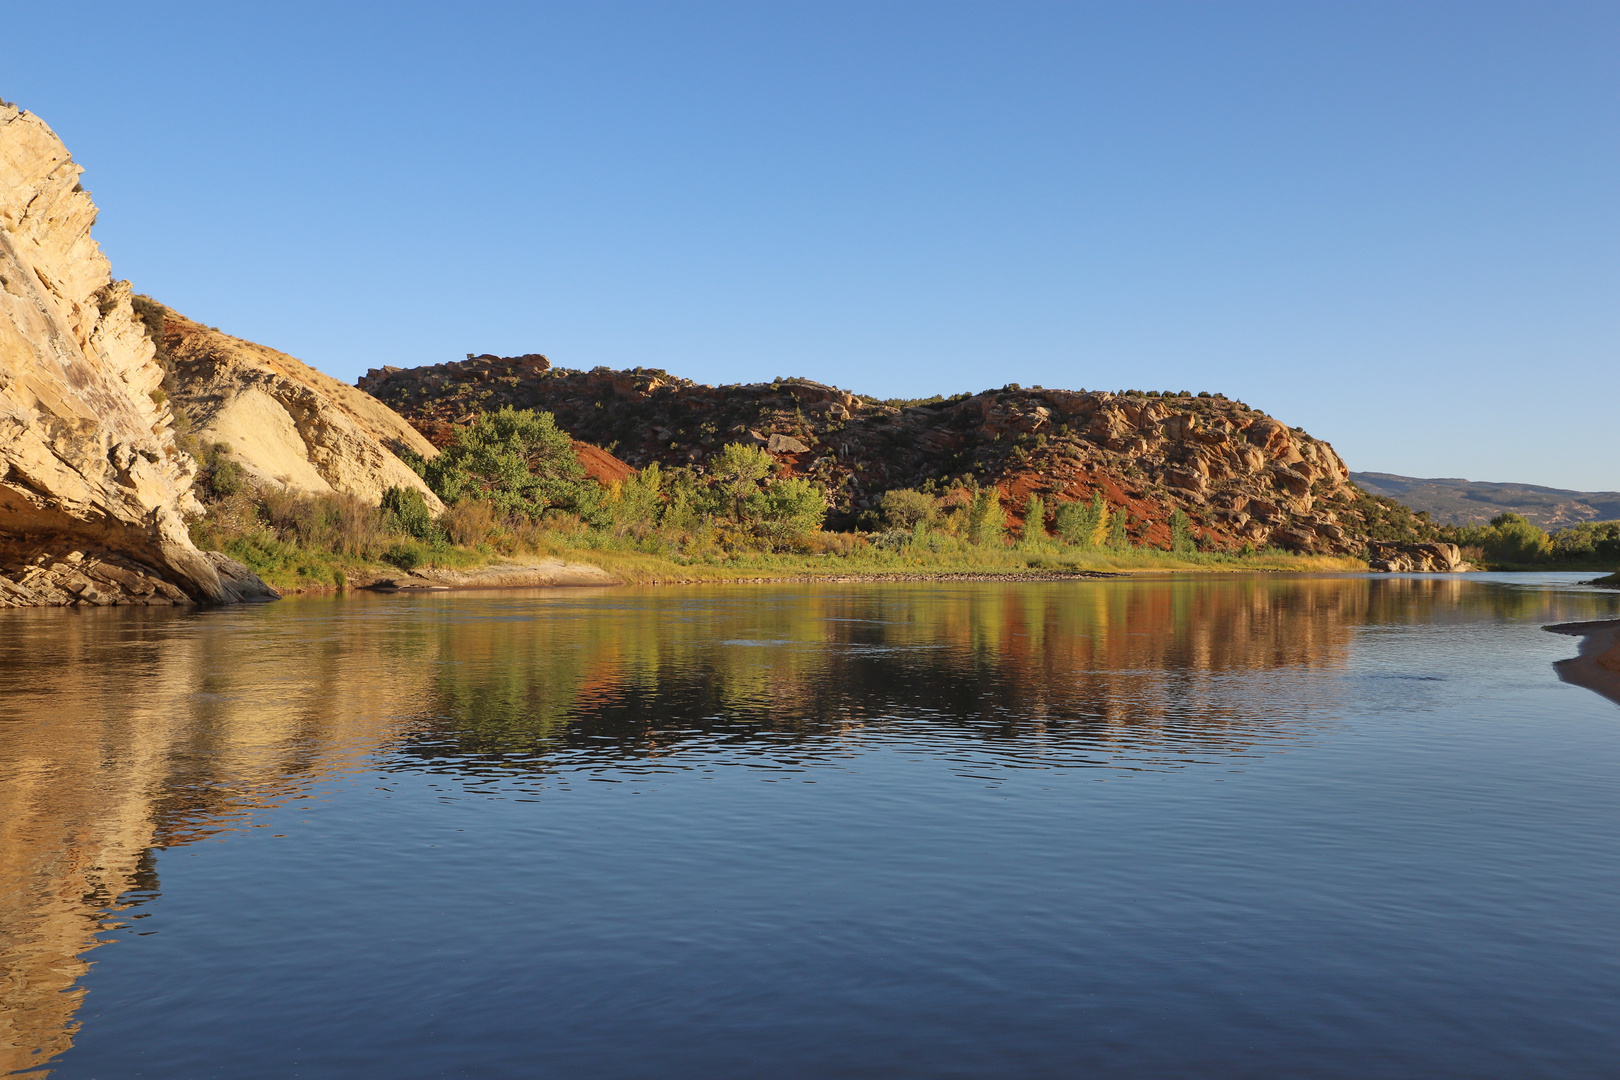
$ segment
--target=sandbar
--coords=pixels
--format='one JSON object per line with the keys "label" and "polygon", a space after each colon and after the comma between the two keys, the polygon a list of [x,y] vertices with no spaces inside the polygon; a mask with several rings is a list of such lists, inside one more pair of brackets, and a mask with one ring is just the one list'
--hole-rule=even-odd
{"label": "sandbar", "polygon": [[1620,619],[1548,625],[1543,628],[1550,632],[1582,637],[1578,657],[1555,662],[1553,666],[1563,681],[1590,689],[1620,705]]}

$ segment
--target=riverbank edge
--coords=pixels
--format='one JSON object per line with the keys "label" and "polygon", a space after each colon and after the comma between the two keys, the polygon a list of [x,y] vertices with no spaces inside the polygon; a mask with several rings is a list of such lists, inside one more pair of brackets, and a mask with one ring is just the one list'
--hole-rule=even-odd
{"label": "riverbank edge", "polygon": [[1542,628],[1547,631],[1581,638],[1577,657],[1554,662],[1554,668],[1561,680],[1593,691],[1620,705],[1620,619],[1547,625]]}
{"label": "riverbank edge", "polygon": [[343,586],[313,585],[282,587],[285,595],[322,595],[357,589],[376,592],[584,586],[647,586],[717,584],[847,584],[867,582],[1051,582],[1108,579],[1162,573],[1224,574],[1236,573],[1280,573],[1284,574],[1366,572],[1365,564],[1355,560],[1300,557],[1298,566],[1278,565],[1271,559],[1264,565],[1158,565],[1098,568],[1034,566],[1026,568],[909,569],[893,568],[851,569],[846,566],[762,568],[738,567],[733,570],[705,563],[693,574],[672,566],[620,568],[555,556],[539,556],[536,561],[505,560],[478,567],[460,569],[425,567],[406,572],[387,567],[348,572]]}
{"label": "riverbank edge", "polygon": [[[610,577],[550,572],[550,567],[493,567],[488,574],[458,572],[444,577],[436,573],[397,575],[353,587],[357,589],[380,592],[396,592],[412,590],[445,591],[500,588],[606,586],[619,587],[693,585],[774,584],[837,584],[903,582],[1049,582],[1127,578],[1131,573],[1077,570],[1068,572],[1032,571],[1025,573],[873,573],[869,574],[783,575],[687,578],[671,577],[629,582]],[[334,588],[303,590],[302,595],[340,592]],[[570,564],[568,570],[597,568]]]}

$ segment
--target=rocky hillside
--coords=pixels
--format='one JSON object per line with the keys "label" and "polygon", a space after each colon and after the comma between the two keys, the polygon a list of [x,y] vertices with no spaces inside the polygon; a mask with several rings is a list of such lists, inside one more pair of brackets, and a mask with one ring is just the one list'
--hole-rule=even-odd
{"label": "rocky hillside", "polygon": [[0,102],[0,606],[82,603],[224,602],[263,588],[228,560],[212,560],[192,546],[182,515],[200,509],[189,492],[196,463],[175,444],[172,416],[160,388],[165,374],[131,302],[130,285],[112,279],[108,262],[89,233],[97,210],[78,180],[82,171],[42,119]]}
{"label": "rocky hillside", "polygon": [[432,458],[438,450],[398,415],[371,396],[326,375],[288,355],[199,324],[148,298],[136,297],[136,306],[158,347],[158,357],[167,374],[163,386],[177,412],[185,417],[189,439],[197,446],[219,447],[218,456],[236,463],[251,480],[309,493],[345,492],[375,505],[389,486],[416,487],[435,514],[443,509],[438,499],[398,455],[405,452]]}
{"label": "rocky hillside", "polygon": [[449,441],[456,426],[503,405],[551,411],[561,427],[640,468],[650,462],[699,467],[725,443],[745,440],[765,448],[790,472],[816,479],[834,493],[836,525],[854,523],[889,489],[948,485],[965,479],[999,488],[1015,522],[1030,494],[1041,494],[1050,508],[1054,500],[1088,499],[1097,491],[1130,514],[1132,540],[1162,546],[1169,541],[1168,521],[1175,508],[1185,509],[1202,544],[1219,549],[1273,545],[1304,552],[1363,553],[1382,509],[1349,484],[1345,464],[1328,444],[1227,397],[1049,390],[1011,385],[969,396],[912,403],[873,401],[802,378],[715,388],[652,369],[575,371],[551,368],[543,355],[504,358],[486,355],[432,367],[372,370],[358,384],[400,413],[437,446]]}

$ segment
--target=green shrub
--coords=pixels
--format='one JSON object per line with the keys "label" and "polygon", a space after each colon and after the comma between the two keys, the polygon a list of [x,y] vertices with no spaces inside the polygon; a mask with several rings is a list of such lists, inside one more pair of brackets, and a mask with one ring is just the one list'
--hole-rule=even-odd
{"label": "green shrub", "polygon": [[879,503],[879,518],[888,529],[907,531],[914,529],[918,524],[932,521],[936,515],[936,502],[932,496],[913,489],[894,489],[884,493]]}
{"label": "green shrub", "polygon": [[977,490],[968,509],[967,534],[970,541],[979,546],[997,545],[1004,542],[1006,526],[1005,514],[1001,506],[999,490],[992,486]]}
{"label": "green shrub", "polygon": [[599,500],[597,484],[586,479],[568,435],[556,427],[552,413],[506,408],[480,415],[472,424],[458,429],[451,445],[431,461],[415,463],[437,495],[448,504],[467,498],[487,500],[505,515],[537,518],[547,509],[556,507],[577,512],[594,511]]}
{"label": "green shrub", "polygon": [[741,443],[733,443],[725,446],[710,462],[709,470],[714,486],[726,502],[734,521],[741,523],[747,519],[747,502],[758,495],[761,483],[775,471],[775,463],[768,453],[756,447]]}
{"label": "green shrub", "polygon": [[436,532],[432,514],[422,493],[415,488],[391,486],[383,494],[380,508],[385,520],[396,530],[406,535],[423,540],[431,539]]}
{"label": "green shrub", "polygon": [[1559,531],[1551,536],[1551,559],[1558,562],[1601,563],[1615,564],[1620,561],[1620,521],[1585,522]]}
{"label": "green shrub", "polygon": [[1132,545],[1127,532],[1127,512],[1122,508],[1109,514],[1110,518],[1106,546],[1111,550],[1118,552],[1131,550]]}
{"label": "green shrub", "polygon": [[1492,518],[1488,526],[1465,526],[1457,531],[1457,540],[1460,544],[1479,547],[1490,562],[1522,565],[1544,561],[1552,554],[1552,543],[1546,532],[1516,513],[1505,513]]}
{"label": "green shrub", "polygon": [[898,551],[903,550],[911,545],[915,534],[911,531],[902,529],[887,529],[870,535],[868,541],[871,546],[883,551]]}
{"label": "green shrub", "polygon": [[756,532],[774,547],[787,545],[820,528],[828,507],[826,496],[820,487],[805,479],[795,477],[779,480],[749,502],[749,518]]}
{"label": "green shrub", "polygon": [[228,459],[217,461],[208,472],[207,485],[212,495],[219,498],[227,498],[240,492],[244,487],[246,480],[246,473],[239,463]]}
{"label": "green shrub", "polygon": [[1026,543],[1046,539],[1045,516],[1045,505],[1040,495],[1032,493],[1027,500],[1022,531],[1022,538]]}
{"label": "green shrub", "polygon": [[663,505],[662,499],[663,477],[659,464],[655,461],[639,472],[609,486],[601,502],[604,523],[620,536],[630,535],[642,540],[650,535],[658,525]]}
{"label": "green shrub", "polygon": [[1098,545],[1100,531],[1107,514],[1107,504],[1100,492],[1095,492],[1090,504],[1077,501],[1061,503],[1054,517],[1054,526],[1058,535],[1065,543],[1082,548],[1092,548]]}
{"label": "green shrub", "polygon": [[1172,553],[1186,555],[1196,551],[1196,545],[1192,537],[1190,520],[1185,512],[1179,507],[1173,511],[1169,521],[1171,540],[1169,549]]}
{"label": "green shrub", "polygon": [[395,544],[386,549],[381,556],[381,560],[408,572],[413,571],[424,563],[425,557],[423,552],[419,546],[414,544]]}
{"label": "green shrub", "polygon": [[689,533],[700,528],[703,523],[703,502],[695,487],[688,481],[672,488],[661,516],[661,524],[665,530],[680,533]]}

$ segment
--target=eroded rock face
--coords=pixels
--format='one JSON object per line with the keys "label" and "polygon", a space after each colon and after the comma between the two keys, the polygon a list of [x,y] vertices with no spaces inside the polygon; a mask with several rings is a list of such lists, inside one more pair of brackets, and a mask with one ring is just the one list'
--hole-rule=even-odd
{"label": "eroded rock face", "polygon": [[231,448],[225,456],[237,462],[255,480],[309,493],[344,492],[376,505],[390,486],[418,489],[435,515],[444,508],[438,499],[398,455],[409,452],[430,459],[439,451],[402,418],[377,399],[280,352],[206,327],[157,304],[160,313],[161,326],[156,330],[170,369],[174,403],[189,417],[191,435],[205,443],[224,443]]}
{"label": "eroded rock face", "polygon": [[1373,541],[1368,544],[1369,567],[1372,571],[1398,573],[1412,572],[1427,573],[1447,573],[1467,571],[1473,568],[1463,558],[1457,545],[1446,543],[1405,544],[1388,542]]}
{"label": "eroded rock face", "polygon": [[77,180],[82,171],[42,119],[0,102],[0,582],[0,606],[119,601],[154,597],[214,603],[231,599],[214,566],[190,542],[182,514],[201,510],[189,491],[196,464],[175,445],[171,412],[154,394],[165,376],[143,327],[133,312],[129,284],[112,280],[108,263],[89,233],[97,210]]}

